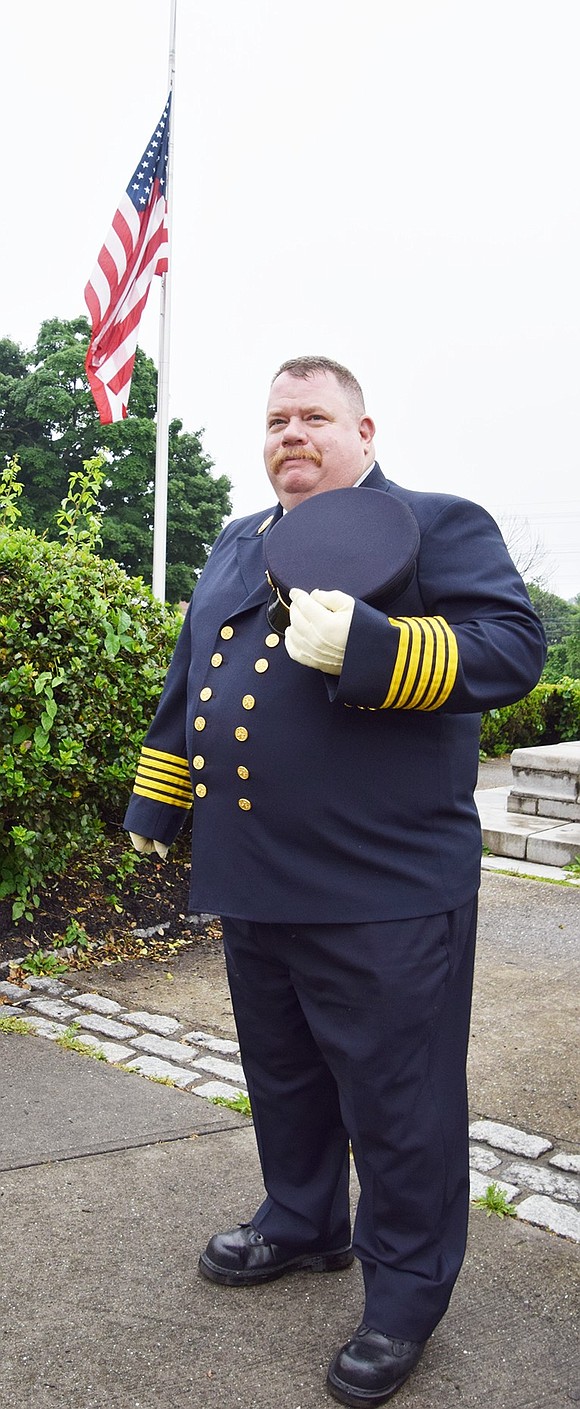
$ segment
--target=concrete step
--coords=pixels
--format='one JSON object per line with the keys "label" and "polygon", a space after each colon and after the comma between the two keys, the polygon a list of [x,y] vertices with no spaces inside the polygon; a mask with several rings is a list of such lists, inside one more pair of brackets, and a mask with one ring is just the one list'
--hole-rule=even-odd
{"label": "concrete step", "polygon": [[508,807],[513,812],[559,819],[571,823],[580,821],[580,740],[557,744],[518,749],[512,752],[510,759],[513,777],[513,786]]}
{"label": "concrete step", "polygon": [[562,868],[580,857],[580,823],[556,823],[552,817],[520,815],[507,811],[507,789],[478,791],[475,796],[482,828],[483,843],[493,855],[507,857]]}

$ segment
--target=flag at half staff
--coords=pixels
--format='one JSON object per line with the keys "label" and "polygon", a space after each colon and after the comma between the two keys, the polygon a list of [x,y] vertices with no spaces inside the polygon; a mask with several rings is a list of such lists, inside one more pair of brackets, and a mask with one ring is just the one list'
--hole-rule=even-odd
{"label": "flag at half staff", "polygon": [[102,424],[117,421],[126,416],[140,320],[144,310],[153,276],[168,271],[167,195],[169,130],[171,93],[160,120],[120,203],[90,279],[85,289],[85,298],[91,318],[92,332],[85,364],[90,386]]}

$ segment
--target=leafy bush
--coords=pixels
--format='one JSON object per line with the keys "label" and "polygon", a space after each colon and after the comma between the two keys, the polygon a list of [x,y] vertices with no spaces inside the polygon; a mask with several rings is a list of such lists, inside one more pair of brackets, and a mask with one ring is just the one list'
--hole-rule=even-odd
{"label": "leafy bush", "polygon": [[552,744],[580,738],[580,680],[564,678],[556,684],[540,683],[523,701],[483,714],[481,734],[481,749],[485,754],[498,756],[509,753],[516,748],[533,746],[537,744]]}
{"label": "leafy bush", "polygon": [[546,662],[542,676],[542,680],[550,683],[558,683],[564,678],[578,678],[580,674],[580,611],[576,611],[576,616],[574,624],[574,631],[558,643],[549,647]]}
{"label": "leafy bush", "polygon": [[141,579],[130,579],[116,563],[98,559],[90,549],[98,531],[85,479],[63,504],[64,544],[44,541],[31,531],[15,527],[15,496],[5,471],[0,496],[0,899],[12,899],[14,920],[38,904],[38,889],[49,876],[62,873],[73,854],[95,843],[107,821],[120,821],[127,801],[142,738],[154,711],[181,621],[174,612],[157,602]]}
{"label": "leafy bush", "polygon": [[545,732],[543,741],[548,744],[580,739],[580,679],[564,677],[555,684],[542,684],[536,688],[543,693],[544,698],[543,707],[545,719]]}

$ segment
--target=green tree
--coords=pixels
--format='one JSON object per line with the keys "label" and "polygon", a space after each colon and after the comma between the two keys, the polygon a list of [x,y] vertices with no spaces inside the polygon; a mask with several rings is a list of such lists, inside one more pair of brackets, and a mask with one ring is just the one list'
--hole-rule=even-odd
{"label": "green tree", "polygon": [[554,645],[563,640],[570,631],[575,611],[574,605],[557,595],[549,592],[536,583],[527,583],[527,589],[533,606],[543,624],[549,646]]}
{"label": "green tree", "polygon": [[[103,450],[107,450],[107,471],[101,491],[103,553],[112,557],[132,575],[151,576],[154,501],[156,374],[154,363],[137,348],[127,419],[101,427],[83,368],[90,331],[86,317],[66,321],[53,318],[42,323],[34,348],[28,353],[9,339],[0,340],[0,456],[18,456],[23,486],[22,524],[52,539],[58,535],[56,516],[72,473]],[[180,420],[170,426],[167,561],[167,596],[172,600],[189,597],[211,545],[230,507],[228,478],[211,476],[212,460],[203,452],[200,433],[183,432]]]}
{"label": "green tree", "polygon": [[557,683],[565,678],[576,680],[580,680],[580,606],[572,606],[571,629],[558,643],[549,646],[547,660],[542,679],[552,683]]}

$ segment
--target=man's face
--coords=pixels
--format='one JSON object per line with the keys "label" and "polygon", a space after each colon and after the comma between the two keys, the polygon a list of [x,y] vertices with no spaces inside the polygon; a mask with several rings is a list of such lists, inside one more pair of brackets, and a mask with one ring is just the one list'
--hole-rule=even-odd
{"label": "man's face", "polygon": [[328,490],[352,486],[374,461],[373,439],[375,428],[370,417],[358,412],[346,389],[339,384],[333,374],[321,372],[300,379],[285,371],[273,382],[267,407],[267,427],[264,456],[268,477],[283,508],[289,509],[311,496]]}

